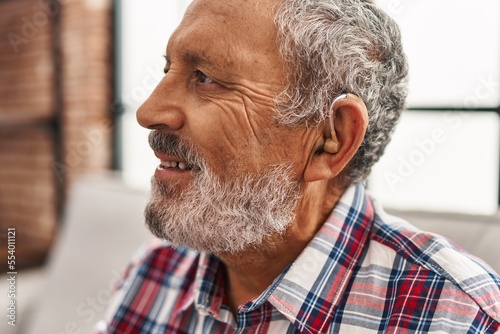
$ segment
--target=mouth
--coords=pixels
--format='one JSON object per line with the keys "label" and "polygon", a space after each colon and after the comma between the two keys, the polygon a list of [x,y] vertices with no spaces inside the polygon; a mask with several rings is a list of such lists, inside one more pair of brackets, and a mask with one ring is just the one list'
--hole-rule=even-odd
{"label": "mouth", "polygon": [[178,158],[161,153],[155,152],[155,156],[160,160],[160,164],[158,167],[159,170],[178,171],[191,171],[199,169],[198,167],[188,162]]}
{"label": "mouth", "polygon": [[185,170],[189,171],[194,169],[194,166],[190,165],[185,162],[173,161],[167,161],[161,160],[160,167],[160,168],[165,169],[174,169]]}

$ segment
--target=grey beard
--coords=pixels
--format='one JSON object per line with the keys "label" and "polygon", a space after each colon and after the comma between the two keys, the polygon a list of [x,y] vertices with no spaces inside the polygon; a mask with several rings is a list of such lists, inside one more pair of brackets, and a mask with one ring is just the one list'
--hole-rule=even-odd
{"label": "grey beard", "polygon": [[175,246],[183,245],[196,250],[214,254],[235,253],[256,248],[264,242],[283,235],[295,217],[294,212],[300,197],[300,187],[298,181],[292,181],[290,167],[287,163],[272,167],[260,175],[245,177],[241,179],[222,181],[210,173],[206,167],[194,172],[195,178],[190,188],[176,193],[173,186],[153,178],[152,183],[152,195],[145,211],[146,223],[151,232],[157,237],[169,241]]}

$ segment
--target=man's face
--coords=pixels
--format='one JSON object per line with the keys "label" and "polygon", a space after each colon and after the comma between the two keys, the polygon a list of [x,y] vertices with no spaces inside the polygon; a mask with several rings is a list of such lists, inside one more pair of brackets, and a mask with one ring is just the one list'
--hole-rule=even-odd
{"label": "man's face", "polygon": [[[290,185],[280,197],[294,204],[274,203],[272,193],[260,200],[293,210],[298,196],[297,189],[318,133],[305,129],[292,129],[277,125],[274,110],[274,97],[284,89],[285,70],[276,46],[276,29],[273,23],[272,10],[277,1],[271,0],[233,0],[229,1],[209,0],[195,0],[188,10],[181,24],[171,37],[167,47],[166,75],[149,98],[137,112],[139,124],[155,131],[152,146],[161,163],[155,173],[153,184],[153,197],[147,211],[156,234],[162,237],[173,239],[159,232],[166,225],[178,225],[179,221],[173,222],[173,216],[186,214],[178,211],[199,205],[194,202],[209,197],[199,193],[200,181],[207,178],[214,179],[217,184],[210,186],[213,190],[223,187],[241,192],[241,184],[247,184],[248,197],[236,205],[240,210],[247,210],[253,192],[266,192],[259,180],[267,179],[278,170],[287,175],[270,177],[276,182]],[[186,230],[178,233],[185,235],[179,243],[187,243],[196,249],[197,244],[188,242],[190,232]],[[197,221],[194,225],[202,224],[201,220],[209,219],[205,211],[203,218],[189,218]],[[167,142],[177,142],[181,143],[174,147]],[[216,204],[212,198],[207,200],[212,206]],[[192,194],[193,188],[197,188],[198,195]],[[278,212],[276,207],[266,209]],[[235,192],[226,196],[239,196]],[[249,214],[241,211],[242,216]]]}

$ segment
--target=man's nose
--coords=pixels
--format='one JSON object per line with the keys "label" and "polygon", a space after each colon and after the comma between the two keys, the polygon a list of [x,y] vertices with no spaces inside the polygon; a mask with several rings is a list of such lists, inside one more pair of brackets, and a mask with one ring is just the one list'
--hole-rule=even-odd
{"label": "man's nose", "polygon": [[147,100],[139,107],[136,113],[136,117],[138,122],[142,127],[153,130],[177,130],[181,129],[185,121],[185,116],[183,112],[183,106],[182,101],[186,98],[185,93],[185,89],[181,83],[176,81],[176,77],[168,73],[163,78]]}

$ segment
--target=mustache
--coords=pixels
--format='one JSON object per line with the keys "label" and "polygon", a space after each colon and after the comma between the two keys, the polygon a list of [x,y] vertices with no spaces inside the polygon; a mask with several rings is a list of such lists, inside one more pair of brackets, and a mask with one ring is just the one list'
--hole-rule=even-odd
{"label": "mustache", "polygon": [[149,144],[153,151],[171,156],[183,160],[193,169],[200,169],[205,166],[205,161],[192,144],[185,142],[177,135],[170,133],[162,133],[156,130],[154,130],[149,133],[148,140]]}

